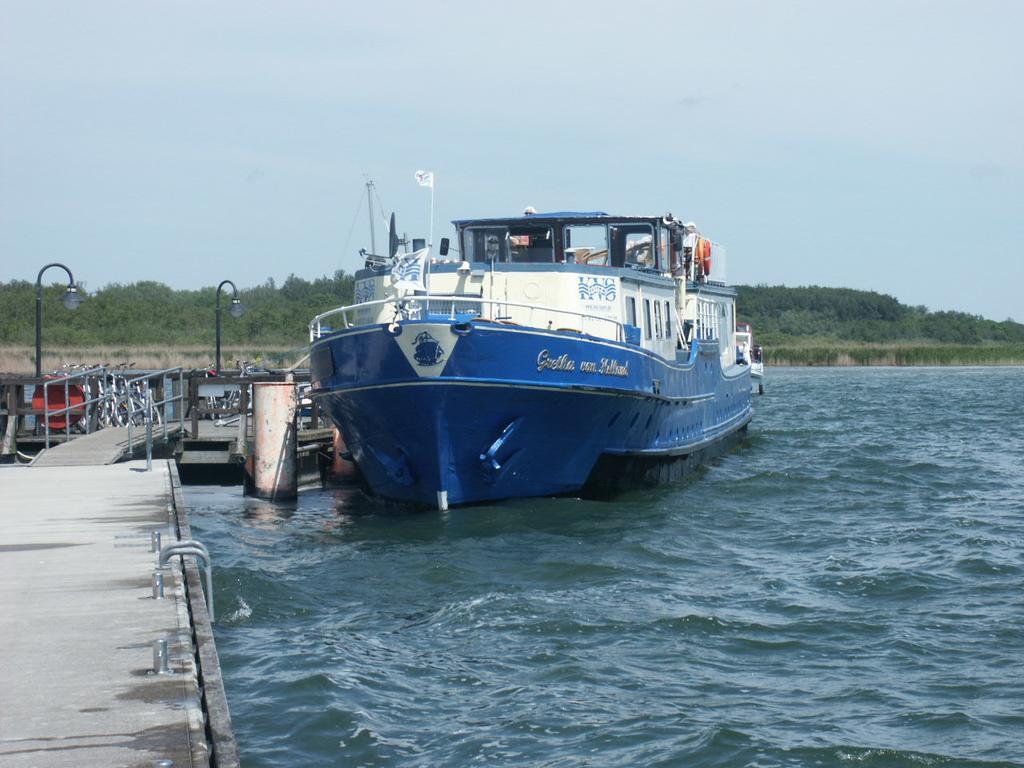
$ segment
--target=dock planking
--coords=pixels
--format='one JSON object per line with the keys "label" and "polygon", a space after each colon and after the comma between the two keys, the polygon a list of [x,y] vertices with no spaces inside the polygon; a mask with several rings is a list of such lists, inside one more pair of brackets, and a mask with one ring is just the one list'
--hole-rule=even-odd
{"label": "dock planking", "polygon": [[[151,582],[155,556],[150,550],[151,531],[162,530],[165,544],[174,538],[175,472],[167,462],[156,462],[148,473],[142,460],[105,466],[0,466],[0,634],[4,646],[0,661],[0,765],[9,766],[153,765],[157,760],[171,760],[176,767],[211,765],[200,681],[193,644],[194,632],[181,558],[173,558],[165,577],[165,600],[153,600]],[[153,640],[167,639],[173,675],[153,675]],[[230,736],[230,756],[237,755]],[[219,764],[236,764],[236,756]]]}
{"label": "dock planking", "polygon": [[[35,467],[52,466],[93,466],[114,464],[129,456],[145,449],[146,439],[145,427],[133,427],[130,436],[127,427],[116,427],[103,429],[50,447],[40,452],[32,462]],[[178,424],[156,426],[153,430],[153,442],[158,447],[166,441],[176,436],[180,429]]]}

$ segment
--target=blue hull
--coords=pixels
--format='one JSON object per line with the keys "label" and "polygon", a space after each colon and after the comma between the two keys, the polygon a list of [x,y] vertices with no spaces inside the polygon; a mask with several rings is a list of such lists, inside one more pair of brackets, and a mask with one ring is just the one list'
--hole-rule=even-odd
{"label": "blue hull", "polygon": [[314,394],[322,399],[371,489],[380,496],[427,505],[462,504],[495,499],[577,493],[589,485],[621,487],[594,473],[615,465],[631,467],[623,478],[667,478],[664,466],[689,463],[743,430],[752,416],[749,371],[743,366],[725,373],[720,366],[717,345],[694,349],[686,362],[669,362],[636,346],[572,333],[504,326],[496,323],[453,323],[429,321],[408,321],[391,327],[376,325],[342,331],[315,342],[311,360]]}

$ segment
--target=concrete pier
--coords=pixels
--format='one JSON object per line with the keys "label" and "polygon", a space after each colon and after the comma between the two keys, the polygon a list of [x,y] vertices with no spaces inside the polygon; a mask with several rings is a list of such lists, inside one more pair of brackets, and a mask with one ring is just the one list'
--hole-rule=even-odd
{"label": "concrete pier", "polygon": [[[0,467],[0,766],[147,766],[159,765],[232,767],[238,760],[197,571],[188,558],[173,558],[163,577],[165,600],[154,599],[152,532],[159,529],[164,545],[179,538],[184,511],[173,463],[155,462],[152,472],[144,472],[145,461],[102,466]],[[169,674],[154,674],[154,644],[166,639]]]}

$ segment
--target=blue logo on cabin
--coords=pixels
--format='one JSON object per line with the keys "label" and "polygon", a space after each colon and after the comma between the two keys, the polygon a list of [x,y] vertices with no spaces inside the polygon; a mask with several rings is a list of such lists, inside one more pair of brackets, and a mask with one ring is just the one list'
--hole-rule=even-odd
{"label": "blue logo on cabin", "polygon": [[614,301],[617,296],[617,287],[615,283],[615,279],[610,277],[606,278],[578,276],[578,288],[579,298],[583,300],[591,300]]}
{"label": "blue logo on cabin", "polygon": [[415,337],[414,358],[418,365],[425,366],[436,365],[444,359],[444,351],[436,339],[424,330]]}
{"label": "blue logo on cabin", "polygon": [[358,281],[355,286],[355,293],[354,297],[355,303],[361,303],[374,300],[375,296],[375,285],[373,279]]}

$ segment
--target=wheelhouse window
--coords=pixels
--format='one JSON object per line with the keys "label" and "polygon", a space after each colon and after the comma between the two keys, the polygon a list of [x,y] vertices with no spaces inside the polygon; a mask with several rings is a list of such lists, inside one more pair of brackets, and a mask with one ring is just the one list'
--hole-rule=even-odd
{"label": "wheelhouse window", "polygon": [[669,302],[665,300],[664,304],[665,320],[665,334],[666,338],[671,338],[673,335],[673,326],[671,310],[671,306]]}
{"label": "wheelhouse window", "polygon": [[565,259],[566,263],[588,264],[594,266],[610,266],[608,242],[608,231],[606,225],[568,225],[563,228],[563,240]]}
{"label": "wheelhouse window", "polygon": [[652,337],[651,301],[648,299],[644,299],[644,317],[645,321],[644,334],[646,339],[651,339]]}
{"label": "wheelhouse window", "polygon": [[658,227],[658,237],[659,241],[658,246],[657,267],[659,271],[664,272],[669,271],[671,268],[673,254],[671,232],[667,227]]}
{"label": "wheelhouse window", "polygon": [[655,338],[663,338],[663,332],[662,315],[660,302],[655,302],[654,308],[655,328]]}
{"label": "wheelhouse window", "polygon": [[611,266],[618,267],[628,267],[651,268],[655,267],[655,254],[653,242],[653,228],[647,224],[618,224],[609,226],[609,235],[611,258]]}
{"label": "wheelhouse window", "polygon": [[470,227],[463,232],[463,248],[467,260],[473,262],[550,263],[554,262],[554,241],[551,227],[534,225]]}
{"label": "wheelhouse window", "polygon": [[636,298],[630,295],[626,300],[627,318],[628,325],[637,326],[637,313]]}

